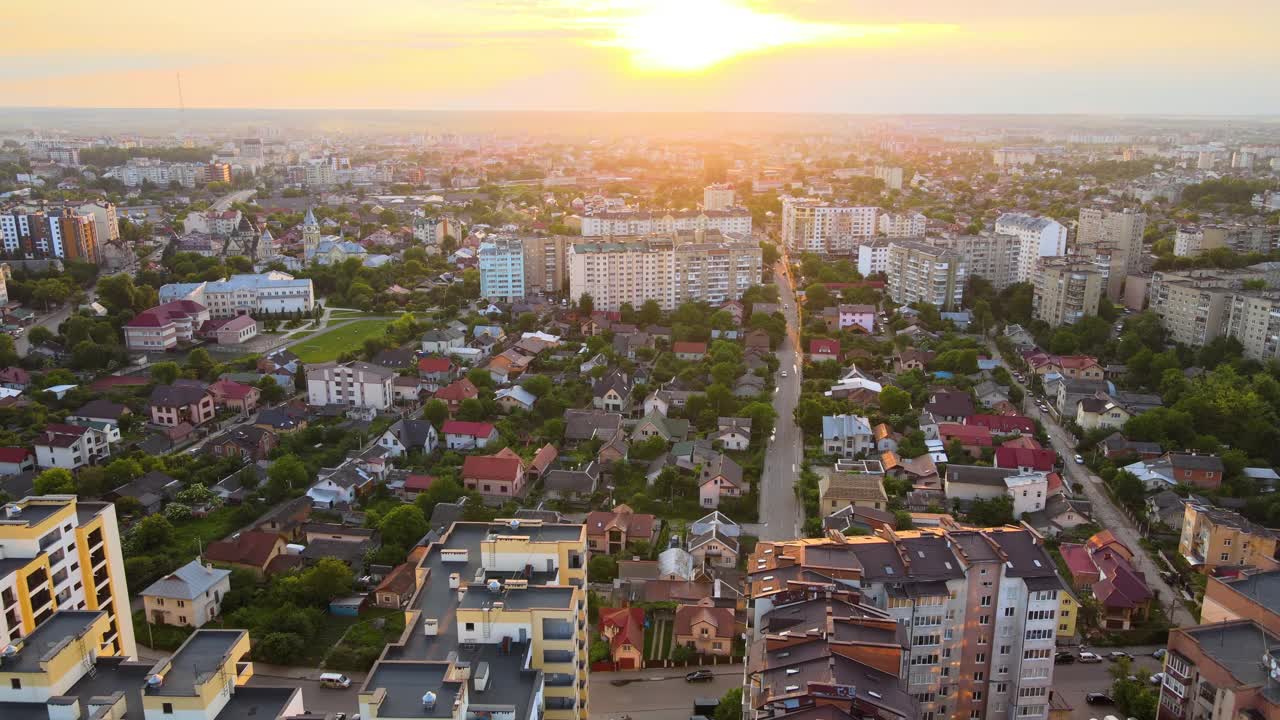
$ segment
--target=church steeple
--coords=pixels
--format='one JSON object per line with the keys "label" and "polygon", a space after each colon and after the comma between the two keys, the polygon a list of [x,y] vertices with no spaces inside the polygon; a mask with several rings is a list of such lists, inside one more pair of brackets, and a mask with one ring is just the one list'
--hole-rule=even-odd
{"label": "church steeple", "polygon": [[313,255],[321,240],[321,234],[320,227],[310,207],[308,207],[303,223],[302,235],[304,246],[304,258],[309,258]]}
{"label": "church steeple", "polygon": [[274,239],[269,230],[264,224],[263,231],[258,241],[256,249],[259,261],[264,261],[269,259],[275,257],[274,244]]}

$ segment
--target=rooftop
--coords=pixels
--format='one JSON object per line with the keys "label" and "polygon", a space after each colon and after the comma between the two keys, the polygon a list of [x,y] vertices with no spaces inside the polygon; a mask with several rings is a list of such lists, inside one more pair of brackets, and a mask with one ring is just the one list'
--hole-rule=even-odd
{"label": "rooftop", "polygon": [[4,660],[0,666],[5,672],[18,673],[34,673],[41,672],[41,663],[50,658],[77,638],[87,633],[95,622],[106,613],[99,611],[57,611],[23,640],[21,648],[15,656]]}
{"label": "rooftop", "polygon": [[162,696],[196,696],[196,686],[207,681],[211,675],[222,668],[235,646],[247,632],[243,630],[215,630],[203,629],[189,637],[163,666],[163,686],[150,690],[151,694]]}

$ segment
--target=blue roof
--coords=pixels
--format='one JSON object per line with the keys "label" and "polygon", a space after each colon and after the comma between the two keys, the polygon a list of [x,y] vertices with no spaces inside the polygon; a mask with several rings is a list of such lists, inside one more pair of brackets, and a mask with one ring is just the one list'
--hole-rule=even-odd
{"label": "blue roof", "polygon": [[198,559],[186,564],[149,586],[142,594],[146,595],[191,600],[199,597],[232,573],[228,570],[205,567]]}
{"label": "blue roof", "polygon": [[934,377],[940,379],[950,379],[954,377],[954,375],[952,372],[939,370],[933,372]]}

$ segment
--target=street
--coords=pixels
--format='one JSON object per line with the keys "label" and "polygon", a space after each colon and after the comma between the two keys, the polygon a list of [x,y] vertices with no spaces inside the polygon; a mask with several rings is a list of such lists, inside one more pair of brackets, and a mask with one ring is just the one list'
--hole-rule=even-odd
{"label": "street", "polygon": [[210,209],[217,211],[224,211],[230,209],[231,205],[237,202],[246,202],[256,194],[256,189],[251,189],[232,192],[219,198],[211,204]]}
{"label": "street", "polygon": [[[730,689],[743,686],[743,666],[738,664],[710,667],[715,676],[711,682],[688,683],[684,678],[685,673],[693,668],[654,669],[626,672],[592,673],[591,678],[589,708],[589,720],[617,720],[623,715],[629,715],[637,720],[687,720],[693,713],[694,698],[720,698]],[[631,680],[621,687],[611,683],[618,680]]]}
{"label": "street", "polygon": [[[787,320],[788,329],[777,354],[779,361],[779,373],[775,378],[777,385],[773,406],[777,416],[774,433],[767,448],[759,494],[760,509],[759,519],[764,528],[760,539],[774,540],[800,537],[802,520],[794,490],[803,453],[802,437],[794,419],[794,410],[798,402],[801,382],[798,349],[799,336],[796,303],[790,277],[780,269],[775,269],[775,280]],[[780,376],[784,371],[788,377]]]}
{"label": "street", "polygon": [[[1078,482],[1083,486],[1086,499],[1091,503],[1094,522],[1111,532],[1135,553],[1134,562],[1138,570],[1143,573],[1147,582],[1158,594],[1161,607],[1168,613],[1171,624],[1175,626],[1196,625],[1196,620],[1181,602],[1181,596],[1164,581],[1159,568],[1139,542],[1140,535],[1127,516],[1114,506],[1102,485],[1102,480],[1089,472],[1087,466],[1074,464],[1073,458],[1076,453],[1075,444],[1052,416],[1039,410],[1031,389],[1013,380],[1024,392],[1024,407],[1029,416],[1042,422],[1053,446],[1064,462],[1064,482],[1068,487]],[[991,344],[994,353],[999,351]]]}

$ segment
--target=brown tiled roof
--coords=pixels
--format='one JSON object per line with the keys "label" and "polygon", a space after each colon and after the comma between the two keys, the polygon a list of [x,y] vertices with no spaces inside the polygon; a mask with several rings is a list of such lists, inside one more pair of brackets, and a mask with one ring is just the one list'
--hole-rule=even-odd
{"label": "brown tiled roof", "polygon": [[206,558],[213,562],[223,562],[264,567],[270,558],[272,550],[280,539],[279,534],[259,531],[244,531],[235,539],[219,541],[210,544],[205,551]]}

